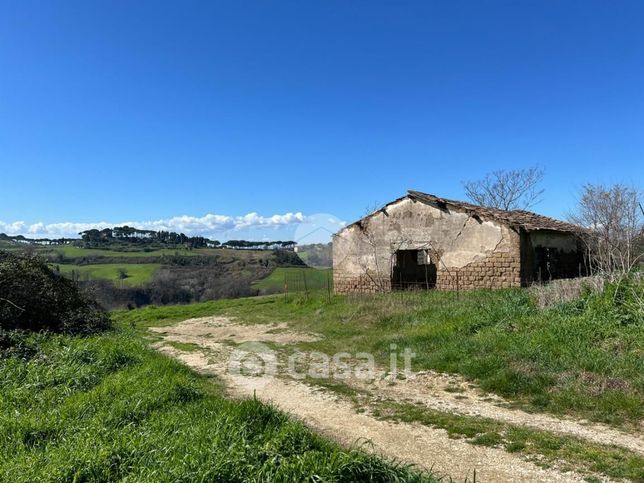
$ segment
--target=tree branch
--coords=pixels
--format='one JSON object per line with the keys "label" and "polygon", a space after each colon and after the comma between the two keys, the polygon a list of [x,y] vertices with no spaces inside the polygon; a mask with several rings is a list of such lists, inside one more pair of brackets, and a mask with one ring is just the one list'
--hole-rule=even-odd
{"label": "tree branch", "polygon": [[11,305],[15,308],[23,312],[27,309],[20,307],[14,303],[10,300],[5,298],[0,297],[0,301],[2,301],[6,302]]}

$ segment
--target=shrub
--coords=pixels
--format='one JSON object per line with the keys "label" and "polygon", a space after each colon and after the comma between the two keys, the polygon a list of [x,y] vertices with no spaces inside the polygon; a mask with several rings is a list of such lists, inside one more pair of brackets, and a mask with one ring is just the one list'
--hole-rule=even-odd
{"label": "shrub", "polygon": [[554,280],[545,284],[533,285],[528,289],[534,299],[537,306],[542,309],[544,308],[557,306],[561,304],[578,300],[585,294],[593,292],[599,292],[603,291],[606,279],[600,276],[592,276],[588,277]]}
{"label": "shrub", "polygon": [[603,291],[590,292],[586,297],[585,301],[590,311],[600,318],[615,320],[623,325],[644,323],[644,281],[638,274],[624,274],[619,278],[607,284]]}
{"label": "shrub", "polygon": [[11,330],[48,331],[75,334],[90,334],[109,328],[110,320],[106,312],[74,282],[61,276],[50,269],[44,259],[31,255],[19,255],[0,251],[0,330]]}

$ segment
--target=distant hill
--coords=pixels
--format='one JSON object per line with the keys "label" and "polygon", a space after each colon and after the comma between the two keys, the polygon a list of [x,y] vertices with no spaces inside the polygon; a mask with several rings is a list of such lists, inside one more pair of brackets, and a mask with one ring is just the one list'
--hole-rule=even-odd
{"label": "distant hill", "polygon": [[319,268],[328,268],[332,267],[332,243],[322,244],[318,244],[300,245],[296,247],[296,251],[300,258],[309,266]]}
{"label": "distant hill", "polygon": [[129,246],[124,250],[100,248],[86,248],[70,245],[43,245],[5,240],[0,240],[0,249],[12,251],[28,251],[44,257],[52,268],[63,276],[73,279],[93,291],[97,299],[107,308],[134,307],[150,304],[160,305],[257,295],[261,290],[252,284],[267,277],[277,268],[296,267],[306,268],[305,262],[291,249],[252,249],[247,247],[234,249],[222,247],[212,248],[154,248],[147,245]]}

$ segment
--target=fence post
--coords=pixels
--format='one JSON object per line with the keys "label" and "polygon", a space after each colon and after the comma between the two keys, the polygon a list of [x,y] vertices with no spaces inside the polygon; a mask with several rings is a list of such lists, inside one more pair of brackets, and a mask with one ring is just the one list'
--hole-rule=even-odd
{"label": "fence post", "polygon": [[429,290],[428,275],[428,266],[429,265],[425,264],[425,280],[426,290]]}
{"label": "fence post", "polygon": [[285,272],[284,277],[284,289],[285,297],[289,296],[288,295],[288,282],[287,277]]}
{"label": "fence post", "polygon": [[303,279],[305,291],[306,296],[308,299],[308,290],[306,276],[306,271],[303,271]]}

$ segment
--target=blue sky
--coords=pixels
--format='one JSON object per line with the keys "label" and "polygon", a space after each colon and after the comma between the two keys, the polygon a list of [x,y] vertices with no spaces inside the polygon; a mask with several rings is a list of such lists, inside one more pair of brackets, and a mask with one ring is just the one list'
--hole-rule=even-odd
{"label": "blue sky", "polygon": [[127,222],[172,227],[227,238],[287,238],[319,212],[352,222],[370,206],[401,196],[409,188],[463,200],[462,181],[477,178],[492,170],[542,165],[546,170],[545,199],[534,211],[561,218],[573,207],[578,190],[586,182],[626,182],[644,186],[644,2],[638,1],[332,1],[59,1],[0,0],[0,231],[51,235],[95,224]]}

